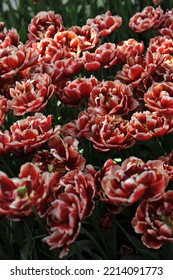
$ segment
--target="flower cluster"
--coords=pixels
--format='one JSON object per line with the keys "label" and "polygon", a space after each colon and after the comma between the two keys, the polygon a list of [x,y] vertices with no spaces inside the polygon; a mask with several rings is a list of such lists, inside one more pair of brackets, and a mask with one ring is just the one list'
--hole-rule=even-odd
{"label": "flower cluster", "polygon": [[111,149],[121,149],[132,146],[135,143],[128,131],[129,120],[123,116],[127,116],[129,112],[134,111],[139,105],[138,101],[134,97],[130,87],[123,84],[118,80],[116,81],[103,81],[92,87],[88,100],[88,107],[86,111],[80,112],[77,120],[74,120],[67,124],[62,127],[62,130],[65,135],[70,135],[74,137],[85,137],[91,141],[96,149],[100,151],[107,151]]}
{"label": "flower cluster", "polygon": [[[116,31],[124,21],[119,15],[113,15],[110,11],[87,20],[84,25],[65,28],[61,15],[53,12],[42,11],[33,17],[28,27],[28,35],[26,43],[21,43],[19,33],[14,28],[7,30],[2,22],[0,25],[0,159],[11,161],[16,169],[18,159],[22,160],[19,173],[11,178],[2,165],[0,173],[0,216],[18,222],[36,213],[46,224],[47,235],[42,240],[53,249],[61,249],[60,257],[67,255],[72,244],[77,240],[84,219],[92,215],[94,208],[103,203],[109,213],[105,213],[110,225],[110,215],[117,215],[127,208],[138,206],[131,223],[136,233],[142,234],[142,243],[151,248],[160,248],[166,240],[173,242],[173,191],[170,184],[173,179],[173,150],[165,148],[167,141],[173,130],[173,25],[173,11],[163,11],[160,6],[155,8],[150,6],[132,16],[129,21],[129,26],[134,32],[143,33],[152,29],[156,36],[150,39],[147,45],[132,38],[117,43],[108,41],[108,35]],[[135,148],[144,145],[148,140],[159,146],[161,152],[151,159],[145,156],[135,156]],[[121,164],[116,163],[116,156],[120,160]],[[162,1],[152,1],[156,5]],[[107,224],[102,220],[102,225]]]}
{"label": "flower cluster", "polygon": [[62,257],[68,253],[69,247],[76,239],[80,229],[82,220],[91,215],[94,208],[95,185],[93,176],[89,174],[87,175],[82,172],[85,165],[85,159],[78,153],[78,141],[71,137],[66,137],[62,140],[57,134],[52,136],[48,143],[50,149],[39,151],[35,154],[31,163],[28,162],[21,166],[20,172],[17,178],[9,178],[7,174],[1,171],[0,174],[0,215],[6,215],[7,218],[14,221],[18,221],[32,215],[36,210],[41,219],[46,216],[48,232],[51,234],[44,239],[52,248],[63,248],[60,257]]}

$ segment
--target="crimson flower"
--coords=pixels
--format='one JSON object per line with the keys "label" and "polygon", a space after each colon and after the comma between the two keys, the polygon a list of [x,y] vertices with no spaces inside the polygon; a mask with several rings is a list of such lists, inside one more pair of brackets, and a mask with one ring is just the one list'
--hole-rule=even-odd
{"label": "crimson flower", "polygon": [[76,56],[80,56],[81,49],[80,48],[80,40],[76,33],[74,31],[70,30],[64,30],[66,31],[57,32],[54,37],[54,40],[61,44],[62,46],[66,46],[69,53],[73,54],[73,56],[78,55]]}
{"label": "crimson flower", "polygon": [[157,36],[155,37],[150,39],[149,45],[149,49],[153,52],[159,52],[163,54],[172,54],[173,52],[173,39],[168,36]]}
{"label": "crimson flower", "polygon": [[133,94],[129,86],[124,85],[120,81],[116,80],[114,81],[104,81],[99,84],[92,89],[90,95],[88,103],[89,106],[88,111],[96,114],[107,115],[105,114],[113,115],[115,114],[120,116],[125,115],[130,111],[135,109],[139,104],[137,100],[134,99]]}
{"label": "crimson flower", "polygon": [[162,23],[163,19],[163,10],[159,7],[156,8],[156,9],[151,6],[148,6],[144,8],[142,12],[139,12],[130,18],[129,24],[130,28],[139,33],[155,28],[159,27]]}
{"label": "crimson flower", "polygon": [[96,30],[99,34],[99,37],[107,36],[108,35],[114,31],[120,26],[122,22],[122,18],[121,17],[116,15],[114,16],[111,15],[113,14],[109,11],[108,10],[105,14],[99,15],[94,18],[90,19],[87,20],[86,24],[90,26]]}
{"label": "crimson flower", "polygon": [[141,82],[142,80],[142,76],[144,75],[145,71],[145,60],[143,56],[139,55],[138,55],[134,57],[128,57],[127,59],[127,63],[123,66],[122,70],[117,71],[116,78],[117,79],[121,81],[123,83],[128,84],[133,88],[137,87]]}
{"label": "crimson flower", "polygon": [[105,162],[104,166],[101,170],[94,174],[96,186],[97,186],[97,194],[100,200],[106,202],[109,210],[114,213],[119,213],[126,207],[138,201],[144,197],[151,198],[156,197],[162,193],[166,187],[169,181],[167,173],[164,170],[162,162],[158,160],[150,161],[145,163],[140,159],[135,157],[131,157],[126,160],[120,166],[114,162],[110,159]]}
{"label": "crimson flower", "polygon": [[159,196],[164,190],[167,186],[169,182],[169,178],[167,174],[164,169],[163,164],[161,160],[150,160],[146,163],[145,164],[142,160],[132,156],[124,161],[121,166],[128,176],[131,174],[134,174],[134,178],[138,173],[139,177],[137,178],[137,182],[147,186],[146,192],[145,193],[143,197],[148,199]]}
{"label": "crimson flower", "polygon": [[135,92],[139,95],[142,96],[155,81],[162,81],[163,79],[163,68],[164,63],[168,60],[170,60],[170,55],[166,54],[162,54],[158,52],[154,52],[154,53],[149,49],[148,49],[145,55],[146,56],[138,55],[134,57],[128,57],[127,62],[120,71],[117,71],[116,79],[119,79],[120,81],[129,85],[133,88],[135,88]]}
{"label": "crimson flower", "polygon": [[33,45],[39,53],[40,54],[39,58],[39,62],[41,63],[46,62],[44,63],[49,63],[49,64],[53,63],[58,60],[63,59],[65,56],[66,51],[64,47],[58,42],[56,41],[52,38],[43,38],[45,39],[41,39],[38,43],[35,44],[35,42]]}
{"label": "crimson flower", "polygon": [[83,68],[83,63],[82,58],[76,57],[72,57],[68,58],[65,58],[54,63],[54,72],[51,66],[46,70],[48,70],[47,73],[51,76],[53,83],[57,84],[56,83],[65,78],[68,78],[74,75],[77,75]]}
{"label": "crimson flower", "polygon": [[54,133],[52,128],[51,127],[52,123],[52,119],[50,114],[47,118],[41,113],[37,113],[33,116],[30,116],[25,119],[22,119],[17,121],[10,127],[11,135],[11,141],[8,145],[14,152],[19,153],[27,153],[31,152],[42,145],[47,141],[49,140],[50,136]]}
{"label": "crimson flower", "polygon": [[[4,49],[10,46],[12,46],[12,45],[17,47],[19,43],[20,39],[19,35],[16,29],[14,28],[8,30],[5,28],[2,29],[4,30],[0,31],[0,49]],[[5,26],[1,26],[3,27]]]}
{"label": "crimson flower", "polygon": [[49,75],[45,73],[45,74],[39,73],[40,74],[36,74],[31,78],[33,79],[23,80],[20,82],[16,82],[16,84],[14,88],[10,88],[10,93],[12,100],[9,100],[8,103],[9,108],[13,109],[13,113],[18,116],[29,112],[33,112],[40,111],[45,108],[47,103],[49,99],[53,94],[55,89],[51,82],[51,79]]}
{"label": "crimson flower", "polygon": [[99,37],[97,32],[92,26],[86,25],[85,25],[81,27],[79,26],[72,26],[69,30],[74,32],[77,36],[79,40],[79,48],[77,53],[79,53],[87,50],[91,50],[96,47],[99,43]]}
{"label": "crimson flower", "polygon": [[27,163],[23,165],[22,164],[18,178],[9,178],[4,172],[0,172],[0,194],[1,192],[0,201],[0,214],[6,214],[8,218],[13,220],[18,221],[24,218],[33,214],[32,207],[39,212],[41,210],[45,207],[47,197],[49,190],[49,173],[40,174],[40,169],[31,163]]}
{"label": "crimson flower", "polygon": [[87,51],[86,50],[83,54],[84,67],[89,71],[96,71],[100,69],[101,67],[108,68],[116,64],[117,59],[116,44],[112,43],[104,43],[104,44],[99,46],[96,50],[95,53],[91,53]]}
{"label": "crimson flower", "polygon": [[173,23],[171,24],[170,24],[169,28],[161,28],[159,31],[159,33],[163,36],[168,36],[173,39]]}
{"label": "crimson flower", "polygon": [[[94,175],[96,187],[96,194],[100,200],[106,202],[107,207],[111,213],[118,213],[128,206],[137,201],[142,197],[145,191],[145,187],[142,185],[136,183],[132,176],[132,174],[128,177],[124,170],[117,164],[111,159],[108,159],[105,163],[101,170],[95,173]],[[88,171],[91,172],[91,168],[89,167]]]}
{"label": "crimson flower", "polygon": [[161,35],[164,36],[168,36],[172,38],[173,38],[173,11],[171,10],[169,10],[165,12],[163,21],[161,25],[160,27],[159,25],[159,30],[158,30]]}
{"label": "crimson flower", "polygon": [[117,59],[116,64],[118,65],[122,65],[126,63],[127,63],[128,58],[133,57],[134,57],[143,53],[144,49],[144,43],[142,42],[140,43],[135,40],[136,39],[131,38],[130,39],[120,42],[117,46],[116,51],[116,55]]}
{"label": "crimson flower", "polygon": [[173,191],[170,190],[162,194],[158,199],[152,200],[145,200],[141,203],[137,209],[136,214],[132,221],[132,225],[134,228],[136,233],[142,234],[142,241],[146,247],[155,249],[159,249],[166,241],[173,242],[173,214],[172,216],[173,210]]}
{"label": "crimson flower", "polygon": [[25,47],[21,42],[17,47],[12,45],[2,49],[0,49],[0,77],[4,79],[8,79],[14,77],[18,72],[23,70],[32,65],[37,61],[38,57],[38,53],[33,51],[31,48],[25,48]]}
{"label": "crimson flower", "polygon": [[70,245],[75,242],[79,233],[81,225],[78,216],[78,197],[72,194],[67,193],[62,193],[59,197],[59,198],[53,201],[52,204],[52,209],[47,215],[47,226],[49,230],[50,234],[50,235],[44,238],[43,241],[47,243],[52,248],[50,249],[63,248],[60,255],[58,256],[61,258],[67,255],[69,251]]}
{"label": "crimson flower", "polygon": [[38,166],[42,172],[47,171],[57,173],[59,173],[60,176],[64,175],[67,171],[77,169],[82,171],[84,168],[85,164],[85,160],[80,154],[78,150],[78,144],[79,144],[78,140],[70,136],[64,137],[64,139],[61,139],[59,135],[53,135],[48,142],[49,147],[51,151],[45,150],[39,151],[35,154],[33,159],[32,162]]}
{"label": "crimson flower", "polygon": [[153,136],[158,137],[162,136],[173,131],[173,126],[172,119],[168,117],[160,115],[156,112],[144,111],[142,112],[135,112],[132,116],[128,127],[128,131],[132,136],[138,140],[147,140],[153,137]]}
{"label": "crimson flower", "polygon": [[106,115],[104,116],[100,115],[92,114],[89,120],[88,128],[87,129],[84,133],[85,137],[92,142],[95,149],[100,151],[102,152],[106,152],[112,149],[122,149],[127,148],[133,145],[134,141],[131,136],[128,132],[128,124],[129,124],[128,120],[125,120],[120,117],[115,115],[111,116],[112,115]]}
{"label": "crimson flower", "polygon": [[56,14],[52,11],[47,11],[49,12],[44,11],[40,11],[36,16],[34,16],[30,23],[28,27],[29,35],[28,33],[29,40],[33,42],[37,42],[44,38],[53,38],[56,32],[61,31],[65,30],[64,29],[62,18],[59,14]]}
{"label": "crimson flower", "polygon": [[90,124],[89,126],[90,117],[87,111],[81,111],[78,116],[78,118],[77,120],[73,120],[68,123],[63,125],[61,130],[62,134],[66,136],[71,135],[69,136],[80,138],[85,137],[85,133],[88,133],[90,130]]}
{"label": "crimson flower", "polygon": [[168,115],[172,115],[173,113],[173,83],[171,82],[163,82],[161,83],[153,83],[153,84],[144,95],[144,100],[146,104],[147,107],[152,111],[160,112],[161,114]]}
{"label": "crimson flower", "polygon": [[80,105],[83,99],[88,98],[92,89],[100,83],[95,77],[91,76],[90,78],[79,78],[72,81],[67,81],[65,85],[62,90],[59,89],[57,93],[60,100],[64,103],[71,107],[75,107]]}
{"label": "crimson flower", "polygon": [[95,187],[93,177],[89,174],[86,175],[80,171],[74,170],[65,174],[60,180],[58,184],[59,194],[57,194],[57,199],[53,201],[49,212],[47,216],[47,225],[50,235],[44,238],[43,241],[47,243],[52,249],[59,248],[63,248],[60,254],[60,258],[64,256],[68,253],[70,245],[75,241],[79,233],[81,225],[81,221],[93,213],[94,205],[95,205],[93,200],[95,193]]}

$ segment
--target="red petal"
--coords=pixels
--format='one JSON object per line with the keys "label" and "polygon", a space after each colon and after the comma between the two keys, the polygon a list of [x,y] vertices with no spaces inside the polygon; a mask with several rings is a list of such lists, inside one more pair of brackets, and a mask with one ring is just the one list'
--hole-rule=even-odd
{"label": "red petal", "polygon": [[143,67],[140,65],[135,65],[131,67],[129,71],[129,74],[128,75],[130,79],[135,80],[136,80],[141,77],[141,75],[144,71]]}

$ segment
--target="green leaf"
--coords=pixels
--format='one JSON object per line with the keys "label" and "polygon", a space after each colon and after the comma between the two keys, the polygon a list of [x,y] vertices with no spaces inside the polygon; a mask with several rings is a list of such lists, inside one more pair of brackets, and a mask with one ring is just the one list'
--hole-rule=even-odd
{"label": "green leaf", "polygon": [[27,30],[25,25],[22,25],[18,32],[19,32],[20,38],[20,39],[23,43],[26,39],[27,35]]}
{"label": "green leaf", "polygon": [[12,258],[5,252],[4,247],[3,249],[1,245],[0,250],[0,259],[3,260],[9,260]]}
{"label": "green leaf", "polygon": [[28,237],[27,241],[26,239],[24,245],[21,249],[20,251],[20,255],[22,260],[26,260],[30,259],[30,257],[32,249],[34,242],[32,241],[34,241],[31,236],[28,236]]}
{"label": "green leaf", "polygon": [[102,247],[93,236],[90,232],[83,228],[81,228],[81,233],[85,235],[89,238],[90,242],[91,240],[93,245],[94,246],[96,251],[98,251],[103,258],[104,259],[108,259],[108,257]]}
{"label": "green leaf", "polygon": [[116,259],[117,257],[117,226],[113,221],[111,227],[112,228],[105,230],[104,240],[105,238],[104,244],[105,242],[105,247],[107,247],[107,253],[109,257],[109,259]]}
{"label": "green leaf", "polygon": [[173,260],[173,243],[169,242],[165,242],[165,243],[162,248],[163,252],[164,259],[169,260]]}

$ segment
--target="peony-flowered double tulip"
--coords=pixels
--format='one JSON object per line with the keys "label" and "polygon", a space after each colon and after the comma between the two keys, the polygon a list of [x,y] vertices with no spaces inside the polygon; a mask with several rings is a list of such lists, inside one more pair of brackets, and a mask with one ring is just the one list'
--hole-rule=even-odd
{"label": "peony-flowered double tulip", "polygon": [[145,200],[141,203],[137,209],[136,215],[132,221],[132,225],[134,228],[136,233],[142,234],[142,241],[146,246],[150,248],[157,249],[161,247],[166,241],[173,242],[173,214],[172,216],[173,208],[173,191],[171,190],[162,194],[158,199],[154,200]]}

